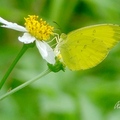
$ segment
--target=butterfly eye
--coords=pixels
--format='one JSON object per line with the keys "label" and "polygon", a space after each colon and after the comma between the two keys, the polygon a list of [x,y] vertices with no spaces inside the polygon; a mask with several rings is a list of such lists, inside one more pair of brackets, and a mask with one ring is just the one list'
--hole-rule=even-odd
{"label": "butterfly eye", "polygon": [[61,38],[64,40],[67,38],[67,35],[63,33],[62,33],[60,37]]}

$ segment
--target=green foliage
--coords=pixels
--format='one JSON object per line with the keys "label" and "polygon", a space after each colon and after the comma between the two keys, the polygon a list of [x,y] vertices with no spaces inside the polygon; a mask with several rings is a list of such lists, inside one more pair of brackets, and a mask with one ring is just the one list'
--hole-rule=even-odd
{"label": "green foliage", "polygon": [[[67,69],[63,72],[52,73],[48,75],[31,85],[6,98],[6,99],[0,102],[0,120],[120,120],[120,109],[114,109],[114,105],[120,100],[120,60],[120,44],[118,44],[112,50],[106,59],[102,63],[95,67],[91,69],[83,71],[73,72]],[[52,25],[54,25],[56,29],[59,28],[61,32],[67,33],[75,29],[85,26],[94,24],[105,23],[113,23],[120,24],[120,7],[119,9],[120,1],[118,0],[0,0],[0,16],[9,21],[24,25],[24,17],[30,14],[34,14],[38,15],[48,22]],[[4,94],[4,93],[37,75],[47,68],[47,64],[41,58],[37,49],[35,48],[31,48],[25,53],[16,66],[13,70],[2,90],[0,91],[0,95]],[[22,34],[16,31],[3,28],[0,28],[0,77],[1,79],[12,62],[18,53],[23,44],[18,41],[18,36],[21,36]],[[60,28],[53,22],[54,20],[60,27]]]}
{"label": "green foliage", "polygon": [[56,58],[56,63],[54,65],[47,63],[49,69],[54,72],[59,72],[60,70],[65,71],[65,65],[60,61]]}

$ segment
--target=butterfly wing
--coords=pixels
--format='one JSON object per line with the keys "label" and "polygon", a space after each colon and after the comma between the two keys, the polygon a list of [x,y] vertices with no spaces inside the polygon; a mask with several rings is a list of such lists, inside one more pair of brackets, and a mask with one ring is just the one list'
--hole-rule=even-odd
{"label": "butterfly wing", "polygon": [[66,38],[62,38],[61,36],[61,39],[63,39],[59,44],[60,53],[61,53],[63,60],[65,64],[69,69],[74,70],[88,69],[95,66],[101,62],[106,56],[111,48],[117,44],[120,39],[120,27],[119,25],[105,24],[101,24],[103,25],[99,25],[87,27],[80,29],[74,31],[69,33]]}

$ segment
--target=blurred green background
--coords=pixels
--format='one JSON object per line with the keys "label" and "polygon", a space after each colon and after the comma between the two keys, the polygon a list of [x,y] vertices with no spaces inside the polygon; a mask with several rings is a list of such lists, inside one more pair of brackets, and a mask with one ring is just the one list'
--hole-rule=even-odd
{"label": "blurred green background", "polygon": [[[0,102],[0,120],[120,120],[120,109],[114,109],[115,104],[120,100],[120,44],[117,44],[112,50],[105,60],[97,66],[89,70],[73,72],[68,69],[64,72],[61,71],[57,73],[51,73],[43,78],[21,90],[1,101]],[[81,27],[95,24],[106,23],[113,23],[120,24],[120,0],[0,0],[0,16],[9,21],[24,25],[24,17],[27,17],[27,15],[38,15],[48,22],[52,25],[59,29],[60,28],[61,32],[67,33],[73,30]],[[39,74],[47,68],[46,62],[42,59],[36,47],[35,47],[28,50],[22,57],[10,75],[7,81],[0,92],[0,95],[4,94],[4,93],[30,79]],[[1,80],[6,71],[20,50],[23,45],[17,39],[22,33],[13,30],[2,28],[0,28],[0,78]],[[52,21],[57,22],[58,26]]]}

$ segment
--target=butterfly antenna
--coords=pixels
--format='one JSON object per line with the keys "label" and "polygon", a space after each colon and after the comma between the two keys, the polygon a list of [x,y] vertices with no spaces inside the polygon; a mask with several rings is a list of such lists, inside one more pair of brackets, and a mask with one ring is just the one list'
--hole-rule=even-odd
{"label": "butterfly antenna", "polygon": [[58,28],[54,30],[56,30],[60,33],[61,33],[61,29],[62,30],[60,26],[57,22],[53,21],[53,23],[55,23],[58,27]]}

